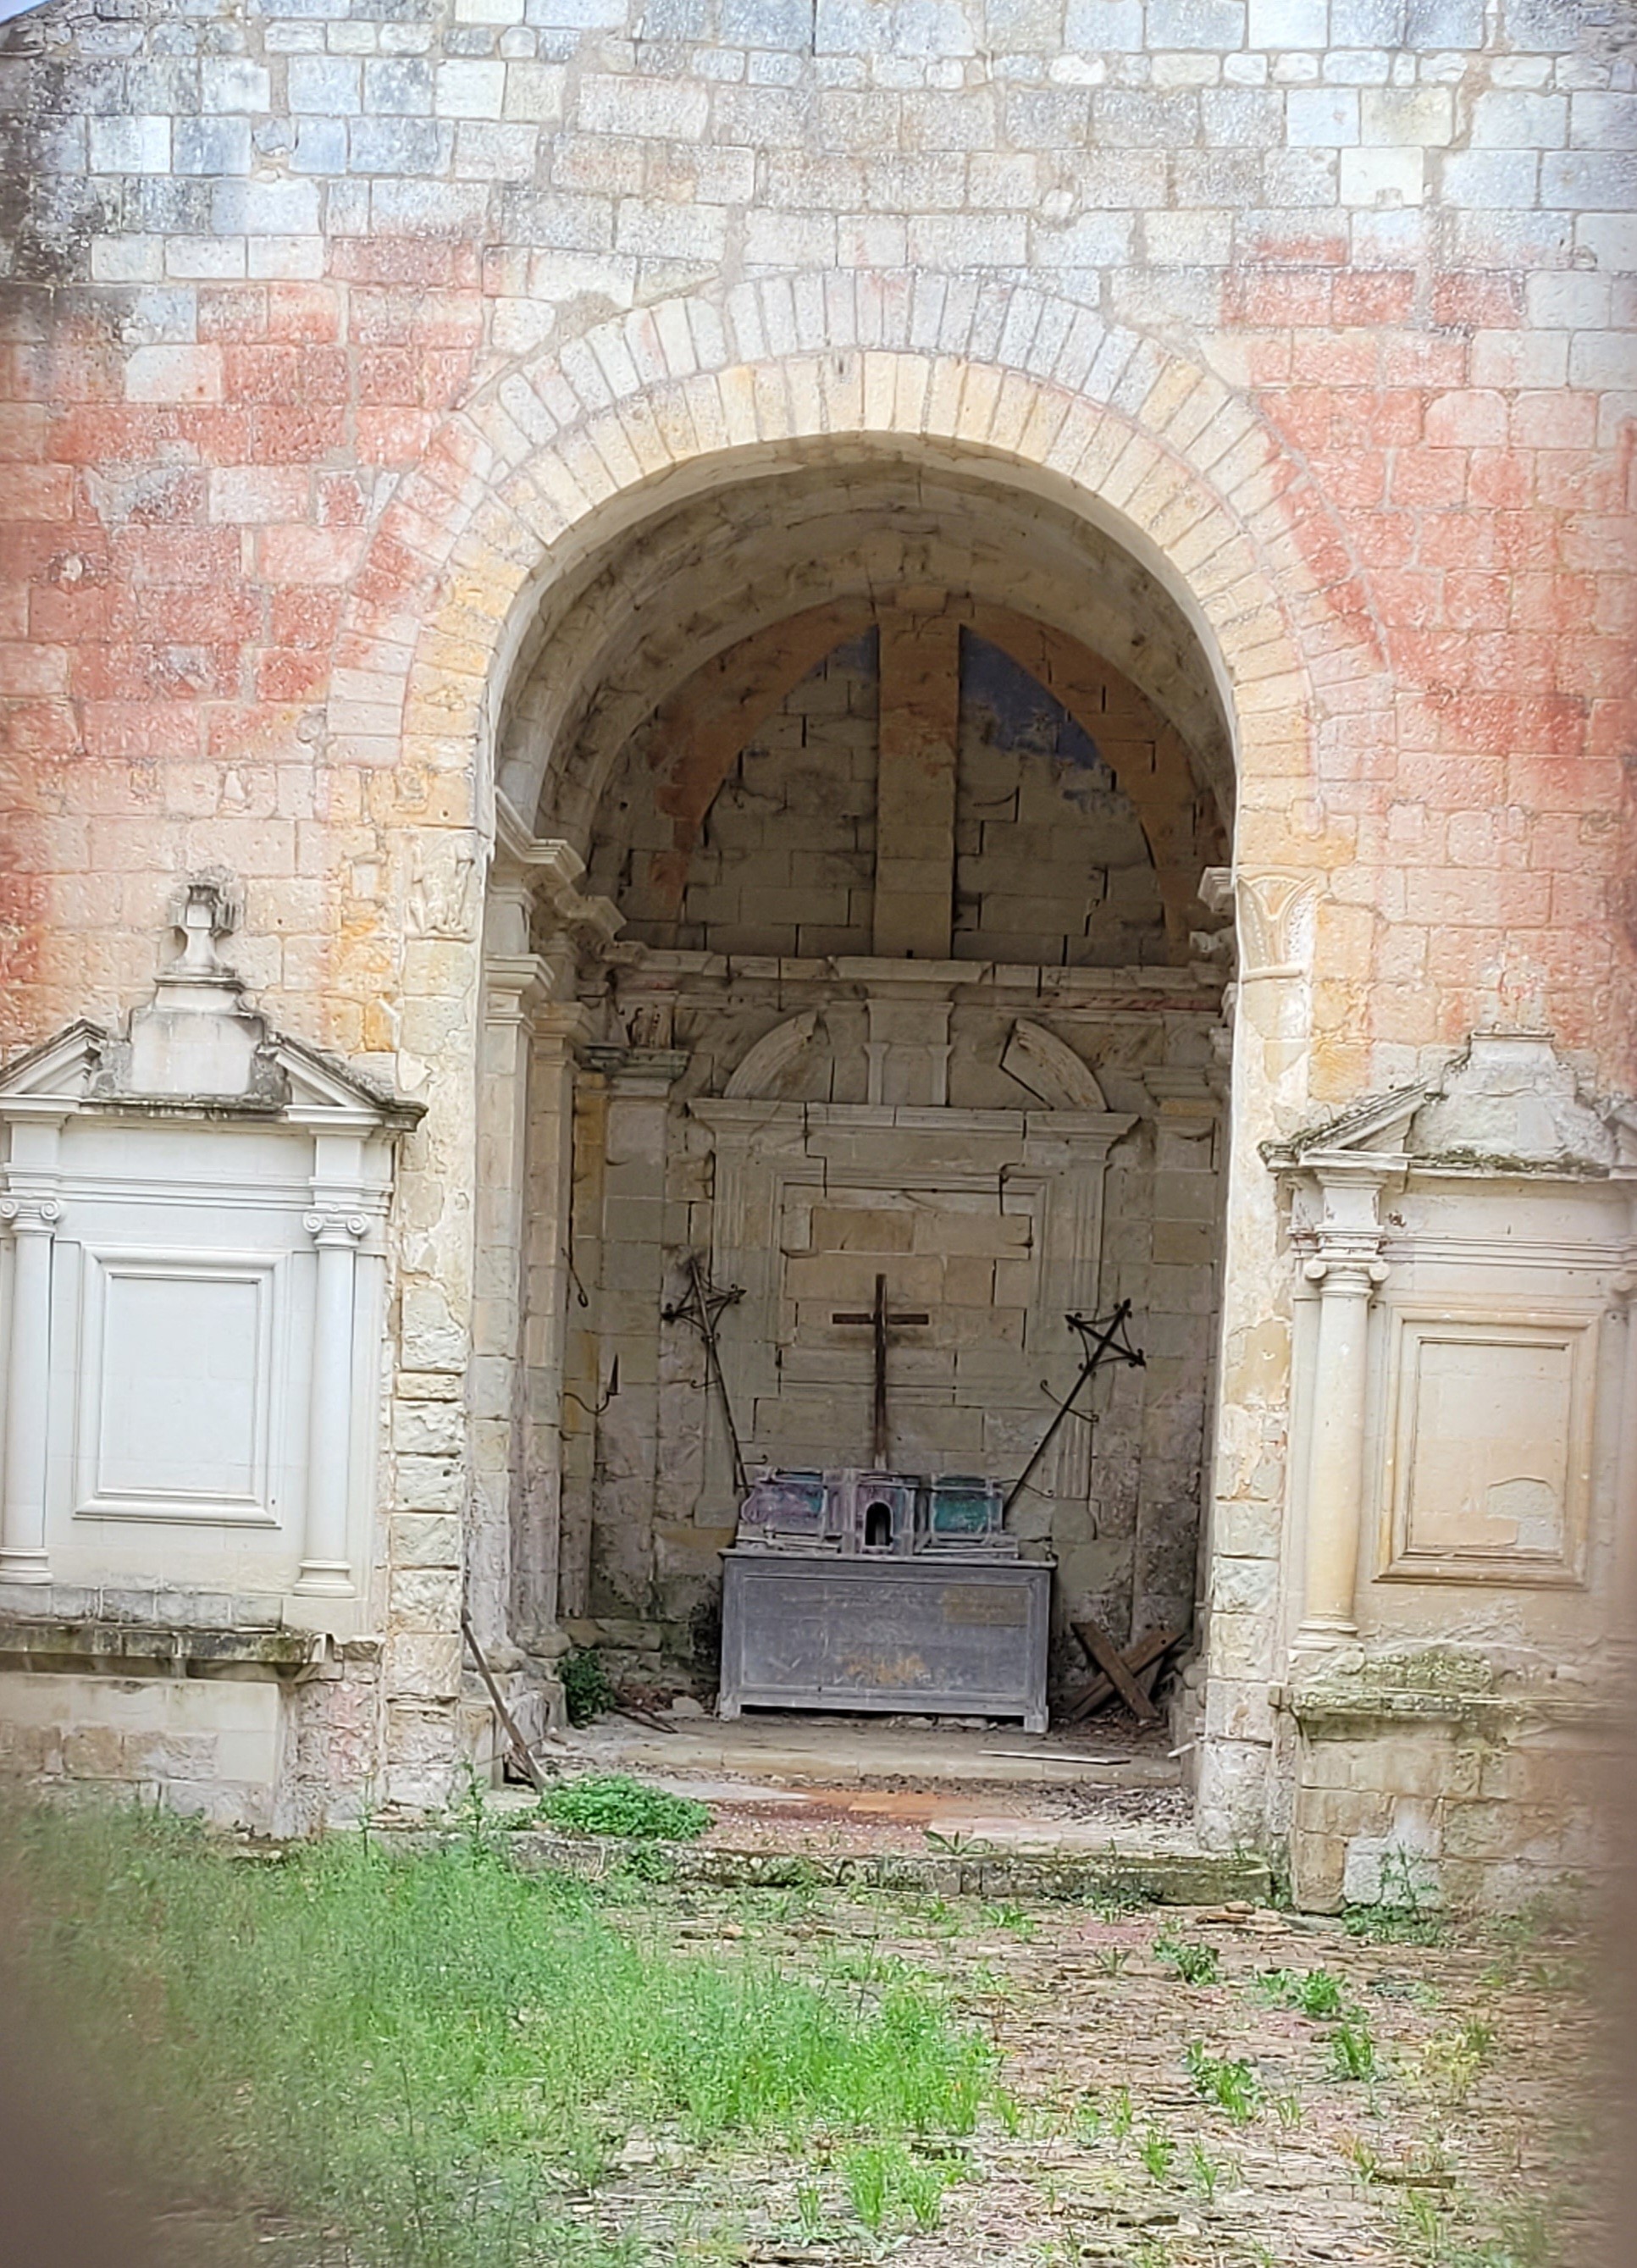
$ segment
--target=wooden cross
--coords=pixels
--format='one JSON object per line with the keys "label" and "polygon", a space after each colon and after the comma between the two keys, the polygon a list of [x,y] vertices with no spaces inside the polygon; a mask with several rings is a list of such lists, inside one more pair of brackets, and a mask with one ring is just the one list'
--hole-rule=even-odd
{"label": "wooden cross", "polygon": [[928,1324],[931,1316],[925,1312],[889,1311],[886,1276],[879,1273],[875,1278],[874,1306],[870,1312],[846,1311],[833,1313],[831,1320],[834,1324],[851,1326],[871,1325],[874,1334],[874,1397],[872,1459],[876,1470],[888,1470],[890,1448],[888,1414],[887,1359],[890,1332],[896,1327]]}

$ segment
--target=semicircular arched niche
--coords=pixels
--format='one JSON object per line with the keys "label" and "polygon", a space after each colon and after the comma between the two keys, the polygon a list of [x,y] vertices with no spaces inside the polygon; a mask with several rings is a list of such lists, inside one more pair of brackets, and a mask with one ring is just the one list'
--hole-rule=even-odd
{"label": "semicircular arched niche", "polygon": [[729,1077],[722,1092],[727,1100],[751,1100],[771,1095],[778,1084],[780,1075],[810,1042],[819,1025],[821,1012],[815,1007],[778,1024],[755,1042]]}
{"label": "semicircular arched niche", "polygon": [[1096,1075],[1065,1041],[1036,1022],[1020,1019],[1014,1026],[1001,1059],[1001,1070],[1050,1108],[1104,1113],[1109,1106]]}

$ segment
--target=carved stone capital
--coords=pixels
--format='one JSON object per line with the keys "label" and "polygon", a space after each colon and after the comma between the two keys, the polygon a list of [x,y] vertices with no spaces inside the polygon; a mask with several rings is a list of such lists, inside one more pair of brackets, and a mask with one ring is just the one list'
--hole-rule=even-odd
{"label": "carved stone capital", "polygon": [[494,880],[498,885],[520,892],[525,899],[548,917],[549,924],[573,939],[579,948],[594,953],[609,944],[624,919],[610,899],[586,895],[579,887],[585,873],[585,860],[566,840],[535,837],[502,795],[497,795]]}
{"label": "carved stone capital", "polygon": [[369,1224],[365,1214],[335,1209],[308,1211],[303,1217],[303,1226],[320,1247],[350,1248],[366,1233]]}
{"label": "carved stone capital", "polygon": [[1368,1298],[1387,1280],[1391,1270],[1366,1242],[1338,1240],[1321,1241],[1318,1250],[1306,1261],[1303,1271],[1308,1280],[1321,1286],[1324,1295]]}
{"label": "carved stone capital", "polygon": [[15,1193],[0,1200],[0,1220],[10,1226],[14,1235],[38,1234],[50,1236],[62,1216],[63,1207],[57,1199],[50,1196]]}
{"label": "carved stone capital", "polygon": [[1310,963],[1312,918],[1319,894],[1316,878],[1304,873],[1272,871],[1257,873],[1237,873],[1239,973],[1241,983],[1302,976]]}

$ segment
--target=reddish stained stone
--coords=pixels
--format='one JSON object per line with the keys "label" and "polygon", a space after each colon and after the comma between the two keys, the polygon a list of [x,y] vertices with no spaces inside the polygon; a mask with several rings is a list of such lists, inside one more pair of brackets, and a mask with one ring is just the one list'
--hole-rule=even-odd
{"label": "reddish stained stone", "polygon": [[345,401],[350,392],[350,358],[345,350],[332,346],[265,344],[228,347],[224,360],[225,390],[230,399],[253,403],[276,405],[295,410]]}
{"label": "reddish stained stone", "polygon": [[1514,328],[1522,323],[1525,308],[1523,276],[1506,271],[1478,271],[1442,276],[1434,278],[1431,298],[1432,319],[1436,325],[1470,328]]}
{"label": "reddish stained stone", "polygon": [[1294,384],[1310,383],[1339,387],[1360,388],[1368,387],[1375,378],[1379,354],[1378,341],[1372,335],[1297,333],[1293,339],[1291,376]]}
{"label": "reddish stained stone", "polygon": [[303,464],[320,461],[332,452],[345,448],[347,427],[345,408],[335,405],[322,408],[268,405],[247,410],[251,443],[240,460]]}
{"label": "reddish stained stone", "polygon": [[1408,270],[1382,273],[1348,274],[1337,277],[1333,287],[1332,316],[1337,324],[1368,324],[1375,327],[1408,321],[1414,304],[1418,278]]}
{"label": "reddish stained stone", "polygon": [[473,290],[481,284],[482,255],[475,245],[452,240],[374,235],[335,239],[329,245],[327,262],[329,275],[353,284]]}
{"label": "reddish stained stone", "polygon": [[321,698],[328,681],[330,665],[328,656],[320,649],[269,650],[256,659],[254,687],[256,699],[275,703]]}
{"label": "reddish stained stone", "polygon": [[343,601],[340,591],[310,587],[299,589],[285,588],[273,592],[269,598],[269,625],[274,644],[306,649],[329,646],[335,642],[340,623]]}
{"label": "reddish stained stone", "polygon": [[1324,325],[1331,321],[1332,278],[1326,273],[1260,274],[1230,269],[1224,294],[1224,320],[1230,326]]}
{"label": "reddish stained stone", "polygon": [[99,702],[140,702],[149,698],[231,696],[240,689],[240,651],[237,645],[184,644],[87,644],[77,645],[70,653],[71,689],[76,697]]}

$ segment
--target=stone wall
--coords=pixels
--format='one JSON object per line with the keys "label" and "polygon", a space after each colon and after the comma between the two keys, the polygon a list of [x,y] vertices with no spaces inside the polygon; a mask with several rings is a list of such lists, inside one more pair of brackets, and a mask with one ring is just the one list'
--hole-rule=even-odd
{"label": "stone wall", "polygon": [[729,954],[817,957],[871,950],[874,895],[877,680],[873,638],[863,637],[823,659],[758,729],[711,806],[699,844],[689,861],[680,917],[650,871],[652,858],[672,845],[672,824],[654,805],[648,784],[651,734],[638,735],[621,764],[621,777],[609,790],[589,872],[593,885],[612,895],[625,917],[623,936],[643,942]]}
{"label": "stone wall", "polygon": [[[737,1506],[725,1432],[696,1334],[659,1314],[685,1292],[688,1253],[749,1295],[722,1320],[723,1361],[747,1459],[785,1467],[870,1462],[870,1334],[831,1319],[869,1307],[878,1271],[895,1305],[929,1319],[900,1333],[889,1360],[895,1459],[905,1470],[1018,1476],[1052,1411],[1040,1381],[1066,1393],[1079,1358],[1061,1311],[1131,1299],[1146,1369],[1106,1379],[1088,1402],[1099,1421],[1064,1469],[1050,1462],[1012,1518],[1016,1533],[1058,1558],[1054,1675],[1079,1663],[1066,1622],[1086,1609],[1121,1636],[1192,1625],[1218,1285],[1220,1136],[1211,1078],[1213,1011],[1180,972],[1167,1005],[1142,998],[1125,974],[1052,1018],[1096,1064],[1110,1106],[1103,1131],[1056,1134],[1053,1114],[998,1069],[1017,1011],[955,996],[967,1067],[944,1110],[770,1099],[718,1106],[710,1097],[711,1043],[749,1009],[812,1003],[832,1033],[782,1085],[861,1089],[866,1004],[813,964],[783,963],[778,976],[721,972],[719,1002],[676,1015],[676,1057],[692,1037],[704,1057],[645,1107],[652,1135],[634,1141],[635,1098],[619,1090],[645,1074],[636,1052],[586,1081],[577,1251],[588,1304],[576,1314],[570,1427],[579,1451],[564,1498],[586,1573],[571,1607],[609,1642],[711,1685],[719,1550],[731,1540]],[[1080,1241],[1075,1208],[1094,1204]]]}
{"label": "stone wall", "polygon": [[[609,1100],[581,1108],[582,1226],[594,1229],[571,1405],[593,1438],[565,1505],[585,1543],[575,1595],[586,1628],[650,1671],[713,1683],[719,1549],[732,1538],[738,1501],[722,1412],[692,1328],[660,1318],[687,1290],[691,1260],[743,1296],[721,1319],[726,1378],[746,1465],[819,1469],[872,1462],[872,1351],[865,1316],[881,1277],[891,1312],[912,1314],[889,1355],[891,1462],[904,1470],[1018,1478],[1043,1432],[1078,1360],[1063,1310],[1104,1311],[1125,1298],[1152,1367],[1102,1380],[1086,1410],[1011,1514],[1015,1534],[1058,1558],[1055,1668],[1079,1662],[1067,1623],[1087,1610],[1125,1639],[1193,1626],[1220,1204],[1213,979],[1176,961],[1154,854],[1183,856],[1117,782],[1147,794],[1160,759],[1158,719],[1132,686],[1086,655],[1066,674],[1073,716],[1021,665],[969,626],[923,637],[925,668],[909,679],[881,642],[903,634],[896,608],[808,669],[737,753],[725,741],[705,775],[711,710],[693,702],[684,731],[667,706],[629,742],[603,794],[587,877],[629,916],[608,969],[581,982],[616,1045],[590,1050]],[[948,789],[915,805],[917,893],[942,890],[938,925],[916,916],[918,958],[896,961],[874,948],[903,927],[889,806],[904,754],[894,734],[900,703],[936,711]],[[1176,779],[1193,870],[1165,878],[1169,896],[1205,922],[1197,862],[1215,846],[1182,751]],[[768,652],[755,638],[711,665],[712,695],[739,718]],[[675,782],[698,777],[681,855]],[[915,622],[947,620],[925,590]]]}
{"label": "stone wall", "polygon": [[1599,1705],[1576,1679],[1498,1675],[1481,1651],[1451,1647],[1343,1664],[1341,1675],[1291,1697],[1294,1791],[1290,1843],[1293,1893],[1304,1909],[1333,1911],[1346,1904],[1507,1912],[1545,1906],[1597,1885],[1608,1863],[1607,1813],[1626,1749],[1618,1712]]}
{"label": "stone wall", "polygon": [[[223,865],[245,884],[244,973],[280,1025],[429,1103],[404,1151],[389,1234],[391,1363],[372,1571],[384,1646],[381,1791],[419,1801],[452,1768],[461,1670],[451,1596],[414,1571],[420,1525],[471,1509],[502,1428],[554,1438],[555,1418],[488,1408],[512,1376],[468,1379],[479,1248],[480,938],[498,775],[527,826],[559,783],[552,833],[586,843],[604,760],[762,601],[697,570],[731,543],[747,561],[800,480],[840,486],[887,462],[1006,597],[1106,651],[1139,589],[1160,660],[1145,690],[1173,724],[1216,703],[1216,755],[1232,746],[1241,946],[1201,1819],[1219,1836],[1266,1830],[1287,1605],[1292,1268],[1259,1144],[1443,1064],[1486,1024],[1546,1026],[1590,1087],[1633,1088],[1628,526],[1633,70],[1609,11],[1562,0],[1147,0],[790,7],[771,0],[458,0],[453,8],[227,1],[186,14],[51,0],[0,33],[8,131],[0,685],[12,825],[0,893],[1,1014],[12,1047],[87,1015],[112,1025],[145,992],[176,878]],[[668,591],[632,599],[687,512],[719,531]],[[852,529],[888,581],[920,581],[922,536]],[[518,668],[542,640],[550,695],[507,740]],[[814,604],[834,554],[803,546]]]}

